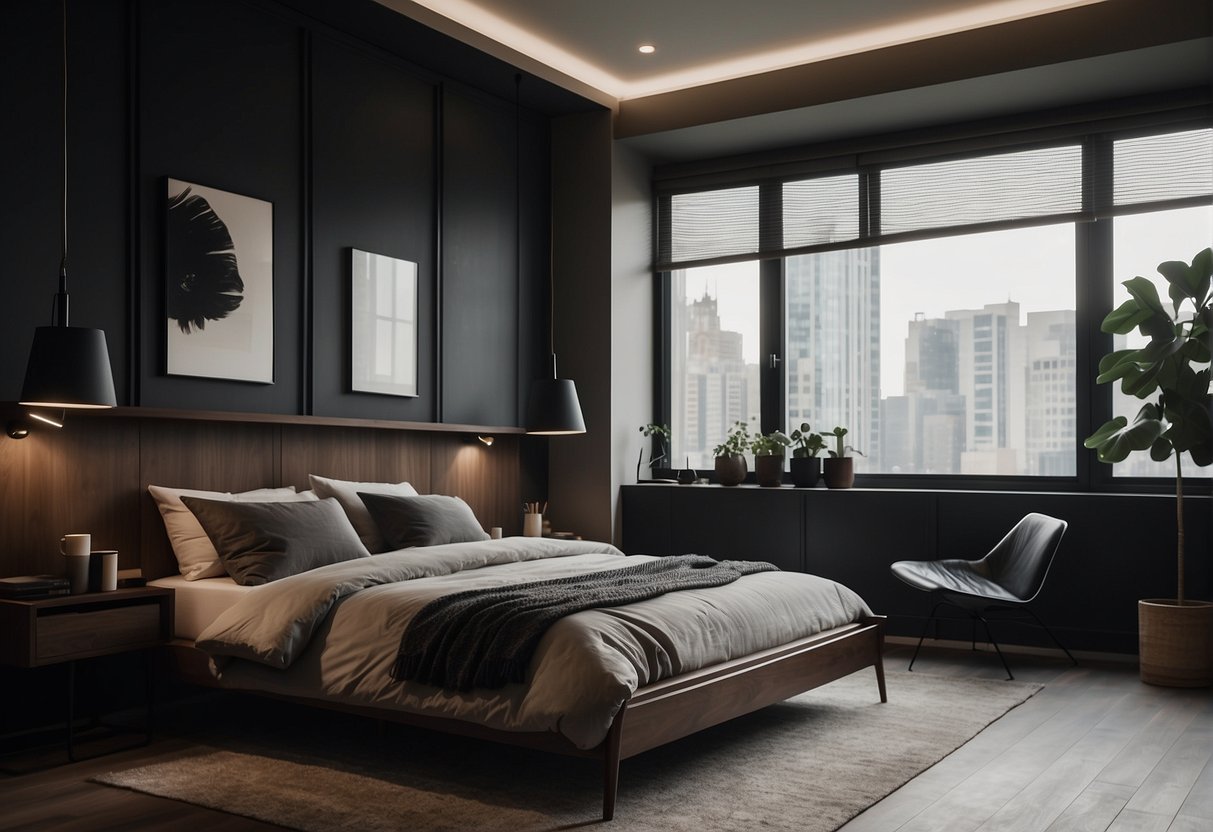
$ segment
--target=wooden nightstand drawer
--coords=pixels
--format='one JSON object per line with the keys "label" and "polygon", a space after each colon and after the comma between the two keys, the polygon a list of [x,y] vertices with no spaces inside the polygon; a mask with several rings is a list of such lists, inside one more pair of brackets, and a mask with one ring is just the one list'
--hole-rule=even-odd
{"label": "wooden nightstand drawer", "polygon": [[35,662],[39,664],[68,656],[139,648],[156,644],[160,638],[161,624],[160,606],[156,604],[141,604],[107,609],[71,611],[39,616],[36,623]]}
{"label": "wooden nightstand drawer", "polygon": [[141,649],[169,642],[173,620],[173,590],[151,587],[118,589],[114,591],[31,600],[0,599],[0,664],[33,667]]}

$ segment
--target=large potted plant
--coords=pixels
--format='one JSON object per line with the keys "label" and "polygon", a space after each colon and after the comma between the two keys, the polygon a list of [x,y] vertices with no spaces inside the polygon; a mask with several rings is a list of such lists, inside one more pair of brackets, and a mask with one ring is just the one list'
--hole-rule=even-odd
{"label": "large potted plant", "polygon": [[818,454],[825,449],[825,443],[821,435],[812,432],[809,423],[803,423],[790,435],[793,451],[789,466],[793,482],[796,487],[816,487],[820,477],[820,461]]}
{"label": "large potted plant", "polygon": [[[1145,599],[1138,601],[1140,678],[1151,684],[1188,687],[1208,686],[1213,680],[1213,603],[1184,596],[1185,549],[1182,456],[1186,452],[1198,467],[1213,464],[1213,399],[1210,395],[1210,358],[1213,347],[1213,314],[1211,284],[1213,273],[1213,249],[1205,248],[1190,263],[1167,261],[1157,267],[1166,282],[1171,305],[1164,305],[1153,283],[1140,275],[1123,283],[1131,298],[1104,317],[1103,332],[1124,335],[1136,329],[1150,341],[1144,348],[1115,350],[1100,361],[1097,383],[1121,382],[1122,392],[1147,401],[1131,422],[1122,415],[1111,419],[1084,441],[1086,447],[1095,449],[1101,462],[1119,463],[1135,452],[1147,452],[1156,462],[1175,459],[1176,509],[1177,597],[1173,599]],[[1112,522],[1133,522],[1133,518],[1117,518]]]}
{"label": "large potted plant", "polygon": [[844,437],[848,433],[848,429],[837,425],[832,431],[823,432],[822,438],[830,436],[834,437],[836,448],[828,450],[829,457],[825,459],[824,470],[824,476],[826,487],[833,489],[844,489],[852,487],[854,480],[853,458],[847,455],[849,451],[863,456],[862,452],[852,446],[845,444]]}
{"label": "large potted plant", "polygon": [[754,456],[756,481],[760,487],[780,487],[782,483],[785,449],[791,445],[791,439],[781,431],[777,430],[767,434],[755,436],[751,442],[751,450]]}
{"label": "large potted plant", "polygon": [[718,482],[726,486],[735,486],[744,481],[747,471],[745,454],[749,449],[751,441],[747,423],[737,420],[727,435],[724,441],[713,449],[715,474]]}

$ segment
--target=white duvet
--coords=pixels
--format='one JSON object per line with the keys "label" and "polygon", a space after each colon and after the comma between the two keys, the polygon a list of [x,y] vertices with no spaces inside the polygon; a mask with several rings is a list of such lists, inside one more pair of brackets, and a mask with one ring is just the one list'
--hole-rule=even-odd
{"label": "white duvet", "polygon": [[618,568],[637,563],[608,544],[535,538],[508,539],[407,549],[327,566],[255,588],[202,632],[196,645],[214,656],[213,668],[222,685],[468,720],[501,730],[559,732],[580,748],[593,748],[604,739],[616,712],[636,689],[661,679],[779,645],[857,620],[870,611],[856,593],[835,582],[801,573],[767,572],[747,575],[726,586],[676,592],[627,606],[585,611],[559,620],[541,639],[525,684],[463,693],[392,679],[390,673],[406,624],[429,600],[451,593]]}

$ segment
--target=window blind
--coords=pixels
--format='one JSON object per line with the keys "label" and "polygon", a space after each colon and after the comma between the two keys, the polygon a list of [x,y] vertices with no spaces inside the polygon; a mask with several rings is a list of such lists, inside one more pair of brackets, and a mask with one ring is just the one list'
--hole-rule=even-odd
{"label": "window blind", "polygon": [[1113,210],[1155,203],[1206,197],[1213,193],[1213,128],[1118,140],[1113,143]]}
{"label": "window blind", "polygon": [[861,156],[850,158],[851,170],[837,170],[808,177],[803,174],[755,180],[751,185],[681,192],[658,191],[658,229],[654,268],[659,271],[765,258],[924,237],[941,236],[1016,225],[1087,221],[1119,212],[1169,205],[1213,202],[1213,129],[1204,128],[1129,138],[1093,135],[1083,140],[1045,146],[1011,148],[951,158],[945,156],[912,163],[871,164]]}

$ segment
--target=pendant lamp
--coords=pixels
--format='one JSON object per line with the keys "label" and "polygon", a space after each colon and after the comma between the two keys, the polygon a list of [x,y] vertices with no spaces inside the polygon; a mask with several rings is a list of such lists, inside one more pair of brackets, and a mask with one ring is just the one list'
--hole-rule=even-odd
{"label": "pendant lamp", "polygon": [[[555,304],[554,250],[550,252],[549,309],[549,348],[551,352],[551,377],[534,381],[530,391],[526,416],[526,433],[534,435],[563,435],[584,434],[586,429],[574,381],[558,378],[554,338]],[[521,75],[516,73],[515,127],[516,139],[516,230],[518,265],[519,275],[521,271],[520,194],[520,161],[519,94]]]}
{"label": "pendant lamp", "polygon": [[63,176],[62,253],[52,326],[36,327],[19,404],[52,408],[109,408],[117,405],[105,335],[102,330],[69,326],[69,299],[67,289],[68,213],[67,76],[67,14],[65,0],[63,4]]}

